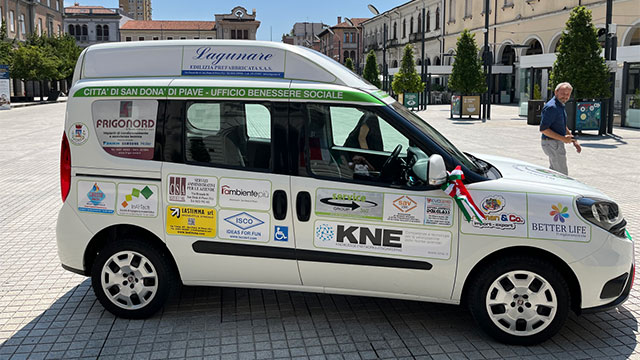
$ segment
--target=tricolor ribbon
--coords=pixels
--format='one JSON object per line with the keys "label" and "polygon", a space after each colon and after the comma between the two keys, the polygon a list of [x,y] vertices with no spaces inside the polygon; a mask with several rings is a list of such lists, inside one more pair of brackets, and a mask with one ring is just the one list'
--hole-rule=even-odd
{"label": "tricolor ribbon", "polygon": [[448,172],[447,182],[441,186],[442,190],[454,199],[462,212],[467,222],[471,222],[471,215],[472,213],[481,224],[485,216],[476,205],[462,181],[464,178],[464,174],[459,165],[452,172]]}

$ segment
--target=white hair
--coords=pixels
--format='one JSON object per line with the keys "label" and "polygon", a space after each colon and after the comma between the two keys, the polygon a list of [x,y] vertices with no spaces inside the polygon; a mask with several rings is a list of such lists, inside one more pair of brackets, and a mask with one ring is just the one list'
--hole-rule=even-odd
{"label": "white hair", "polygon": [[555,88],[555,92],[562,88],[569,88],[567,89],[572,90],[573,88],[571,84],[567,82],[562,82],[558,84],[557,85]]}

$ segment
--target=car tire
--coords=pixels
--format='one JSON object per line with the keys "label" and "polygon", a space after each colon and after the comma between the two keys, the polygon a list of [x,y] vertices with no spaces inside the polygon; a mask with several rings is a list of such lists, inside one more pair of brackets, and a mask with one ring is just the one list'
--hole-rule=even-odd
{"label": "car tire", "polygon": [[147,241],[124,239],[109,243],[100,250],[93,264],[91,275],[93,288],[96,296],[105,309],[117,316],[123,318],[138,319],[148,318],[158,311],[164,304],[169,295],[174,292],[177,283],[174,269],[167,257],[166,253]]}
{"label": "car tire", "polygon": [[570,306],[570,295],[567,283],[561,273],[549,262],[541,259],[529,257],[510,257],[496,261],[485,267],[471,280],[467,301],[473,317],[480,327],[492,337],[503,343],[517,345],[532,345],[546,341],[559,331],[567,319]]}

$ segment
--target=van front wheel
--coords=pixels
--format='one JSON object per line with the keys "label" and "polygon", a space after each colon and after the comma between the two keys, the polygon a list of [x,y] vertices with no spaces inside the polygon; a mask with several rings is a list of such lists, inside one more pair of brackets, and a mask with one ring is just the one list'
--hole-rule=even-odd
{"label": "van front wheel", "polygon": [[482,270],[471,285],[468,301],[469,307],[476,321],[489,335],[502,342],[510,344],[531,345],[545,341],[557,333],[566,321],[570,304],[570,298],[568,286],[562,275],[548,262],[538,259],[526,257],[514,257],[499,260]]}
{"label": "van front wheel", "polygon": [[106,309],[118,317],[138,319],[149,317],[159,310],[166,300],[170,292],[169,288],[174,281],[170,280],[172,269],[165,256],[153,246],[146,242],[131,240],[121,240],[106,245],[98,254],[92,268],[92,285],[97,298]]}

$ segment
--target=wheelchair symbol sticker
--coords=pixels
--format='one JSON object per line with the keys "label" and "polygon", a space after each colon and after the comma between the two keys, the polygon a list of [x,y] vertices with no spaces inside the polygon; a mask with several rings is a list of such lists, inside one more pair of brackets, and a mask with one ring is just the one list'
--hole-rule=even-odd
{"label": "wheelchair symbol sticker", "polygon": [[288,241],[288,227],[286,226],[275,226],[274,235],[274,240],[276,241],[280,241],[284,242]]}

